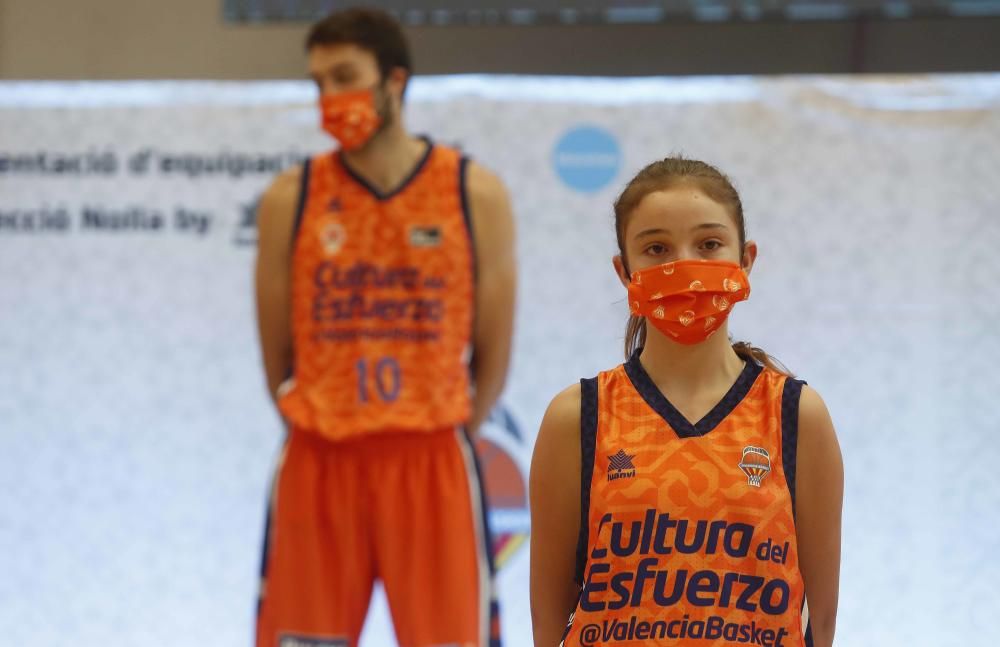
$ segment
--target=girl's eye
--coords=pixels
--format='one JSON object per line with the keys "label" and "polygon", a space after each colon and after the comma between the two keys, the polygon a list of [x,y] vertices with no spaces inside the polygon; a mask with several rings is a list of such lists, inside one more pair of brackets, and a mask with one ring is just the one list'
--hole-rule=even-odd
{"label": "girl's eye", "polygon": [[709,251],[713,251],[721,247],[721,242],[717,240],[710,240],[703,243],[703,247]]}
{"label": "girl's eye", "polygon": [[653,244],[646,248],[646,252],[655,255],[659,255],[666,252],[666,246],[659,244]]}

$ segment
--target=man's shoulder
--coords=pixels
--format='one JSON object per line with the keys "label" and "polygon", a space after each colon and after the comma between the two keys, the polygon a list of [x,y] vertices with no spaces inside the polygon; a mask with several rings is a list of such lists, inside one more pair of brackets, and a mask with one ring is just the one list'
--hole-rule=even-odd
{"label": "man's shoulder", "polygon": [[265,191],[262,198],[266,200],[284,200],[288,199],[297,200],[301,187],[304,164],[299,164],[285,170],[277,175]]}
{"label": "man's shoulder", "polygon": [[260,198],[257,211],[258,234],[261,242],[276,240],[278,245],[284,245],[292,234],[291,230],[302,187],[303,165],[297,165],[284,171],[275,177]]}
{"label": "man's shoulder", "polygon": [[466,171],[466,186],[470,199],[477,203],[494,204],[505,202],[507,198],[507,190],[501,178],[493,171],[475,161],[469,161]]}

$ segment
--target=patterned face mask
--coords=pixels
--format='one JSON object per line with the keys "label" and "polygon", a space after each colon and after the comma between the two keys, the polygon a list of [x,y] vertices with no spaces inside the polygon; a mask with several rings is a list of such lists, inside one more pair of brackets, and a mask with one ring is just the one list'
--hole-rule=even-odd
{"label": "patterned face mask", "polygon": [[322,128],[337,140],[343,150],[350,151],[359,149],[369,141],[382,123],[382,118],[376,109],[373,89],[364,90],[321,96]]}
{"label": "patterned face mask", "polygon": [[747,299],[750,293],[749,279],[738,263],[731,262],[696,260],[683,260],[650,267],[633,273],[628,288],[628,295],[631,314],[643,317],[670,339],[686,345],[697,344],[707,339],[722,326],[735,303]]}

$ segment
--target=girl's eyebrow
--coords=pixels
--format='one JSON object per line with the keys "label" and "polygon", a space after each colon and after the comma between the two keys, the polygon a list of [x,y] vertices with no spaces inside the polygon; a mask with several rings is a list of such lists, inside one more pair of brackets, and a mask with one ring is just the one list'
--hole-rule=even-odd
{"label": "girl's eyebrow", "polygon": [[[662,228],[653,228],[644,230],[636,235],[635,238],[639,239],[650,236],[662,234],[670,235],[671,234],[670,230]],[[691,231],[703,230],[704,229],[727,229],[726,225],[722,223],[702,223],[691,228]]]}
{"label": "girl's eyebrow", "polygon": [[649,236],[661,234],[670,234],[669,230],[661,228],[654,228],[645,230],[636,235],[637,239]]}

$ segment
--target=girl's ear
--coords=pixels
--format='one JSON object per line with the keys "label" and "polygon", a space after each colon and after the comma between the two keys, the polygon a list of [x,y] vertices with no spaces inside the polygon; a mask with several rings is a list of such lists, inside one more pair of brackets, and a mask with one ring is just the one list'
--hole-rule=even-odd
{"label": "girl's ear", "polygon": [[749,275],[757,257],[758,249],[757,245],[753,240],[745,242],[741,263],[742,269]]}
{"label": "girl's ear", "polygon": [[630,277],[622,259],[621,255],[615,255],[612,260],[614,268],[623,286],[627,288],[630,282]]}

